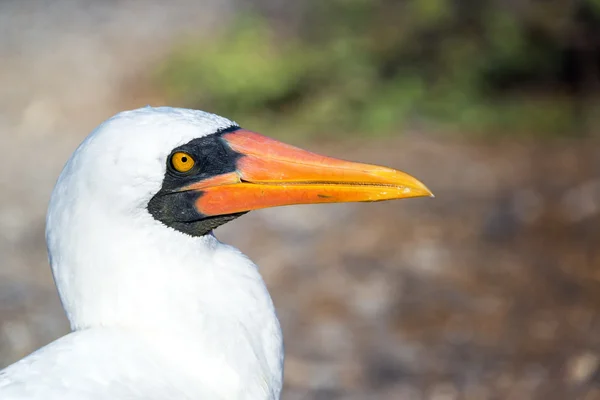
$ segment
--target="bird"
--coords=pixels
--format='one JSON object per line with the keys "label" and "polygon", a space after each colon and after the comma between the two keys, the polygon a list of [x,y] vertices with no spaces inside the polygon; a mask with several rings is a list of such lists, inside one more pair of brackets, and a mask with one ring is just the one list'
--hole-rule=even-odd
{"label": "bird", "polygon": [[46,242],[54,281],[71,329],[69,333],[0,371],[0,400],[67,400],[280,399],[283,380],[284,349],[281,329],[272,300],[256,265],[237,249],[219,241],[212,230],[252,210],[298,204],[377,201],[434,195],[421,181],[399,170],[322,156],[245,129],[229,119],[199,110],[148,106],[115,114],[92,131],[72,154],[60,174],[50,198],[46,221]]}

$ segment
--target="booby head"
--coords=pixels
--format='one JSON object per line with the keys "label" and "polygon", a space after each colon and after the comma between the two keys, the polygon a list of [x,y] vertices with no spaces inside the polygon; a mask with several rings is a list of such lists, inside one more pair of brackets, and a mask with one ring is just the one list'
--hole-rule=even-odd
{"label": "booby head", "polygon": [[[87,326],[92,322],[84,316],[96,315],[101,321],[119,314],[119,310],[107,305],[101,312],[83,312],[87,303],[106,303],[108,295],[126,288],[129,294],[120,293],[113,303],[126,308],[128,297],[144,289],[129,287],[123,276],[129,271],[152,277],[151,253],[160,251],[169,252],[172,265],[190,248],[197,248],[195,239],[208,243],[213,229],[249,211],[262,208],[297,204],[376,201],[433,195],[422,183],[408,174],[389,168],[340,160],[315,154],[241,128],[234,121],[202,111],[164,107],[144,107],[137,110],[122,112],[104,122],[88,136],[73,154],[60,175],[49,205],[46,234],[52,268],[63,303],[73,326]],[[155,273],[167,279],[175,273],[165,260]],[[147,267],[136,270],[141,262],[147,262]],[[140,302],[131,302],[131,307],[141,306]]]}
{"label": "booby head", "polygon": [[315,154],[241,128],[230,120],[200,111],[164,107],[146,108],[121,113],[107,121],[94,131],[76,152],[67,168],[71,174],[86,175],[86,187],[113,207],[124,207],[124,211],[139,212],[148,211],[153,218],[171,228],[192,236],[203,236],[218,226],[248,211],[269,207],[297,204],[376,201],[433,195],[421,182],[407,174],[390,168],[344,161]]}

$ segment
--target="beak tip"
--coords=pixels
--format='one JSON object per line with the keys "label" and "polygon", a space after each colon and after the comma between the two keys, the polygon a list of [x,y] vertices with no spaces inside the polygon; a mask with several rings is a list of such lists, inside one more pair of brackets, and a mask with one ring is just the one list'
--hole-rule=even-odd
{"label": "beak tip", "polygon": [[425,190],[426,190],[427,196],[427,197],[434,198],[436,197],[432,191],[428,188],[423,185]]}
{"label": "beak tip", "polygon": [[433,193],[426,185],[419,181],[415,180],[416,181],[415,188],[419,195],[418,197],[424,197],[435,198],[435,196]]}
{"label": "beak tip", "polygon": [[431,191],[427,189],[424,193],[419,196],[419,197],[423,197],[434,198],[436,197]]}

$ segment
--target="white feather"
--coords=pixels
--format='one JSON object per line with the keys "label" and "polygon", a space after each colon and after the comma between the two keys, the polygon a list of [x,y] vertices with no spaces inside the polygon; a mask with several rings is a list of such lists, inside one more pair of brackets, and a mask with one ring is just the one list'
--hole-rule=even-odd
{"label": "white feather", "polygon": [[149,200],[161,187],[168,154],[177,146],[235,124],[227,119],[201,111],[147,107],[121,113],[105,122],[90,134],[70,158],[58,180],[49,205],[46,233],[50,262],[59,293],[73,332],[41,349],[0,372],[0,400],[41,399],[116,399],[278,399],[281,390],[283,367],[282,335],[271,299],[256,266],[235,248],[220,243],[214,236],[192,237],[171,229],[154,219],[146,209]]}

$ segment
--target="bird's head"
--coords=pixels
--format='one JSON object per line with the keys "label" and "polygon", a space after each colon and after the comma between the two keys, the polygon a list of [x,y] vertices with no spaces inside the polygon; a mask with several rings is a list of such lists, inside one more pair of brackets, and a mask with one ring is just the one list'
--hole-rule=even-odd
{"label": "bird's head", "polygon": [[129,213],[147,212],[156,220],[180,232],[193,236],[205,235],[216,227],[246,212],[257,209],[296,204],[376,201],[425,196],[431,196],[431,192],[418,180],[407,174],[390,168],[346,161],[315,154],[241,128],[236,123],[212,114],[193,110],[148,107],[119,114],[106,122],[90,135],[74,155],[67,166],[70,175],[81,176],[80,182],[94,198],[97,203],[99,199],[108,207]]}
{"label": "bird's head", "polygon": [[[208,240],[212,229],[251,210],[295,204],[376,201],[432,195],[430,191],[418,180],[405,173],[389,168],[340,160],[315,154],[241,128],[230,120],[200,111],[181,109],[147,107],[121,113],[103,123],[85,139],[69,160],[56,185],[49,207],[47,222],[47,241],[54,273],[64,305],[72,321],[82,304],[93,304],[97,314],[105,314],[106,321],[125,306],[133,309],[122,318],[129,318],[148,297],[157,296],[166,278],[184,282],[186,261],[196,257],[197,240]],[[173,260],[167,274],[157,257],[158,249]],[[143,290],[147,292],[138,296],[140,302],[126,301],[126,297]],[[115,297],[112,305],[106,300]]]}

